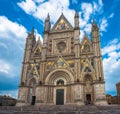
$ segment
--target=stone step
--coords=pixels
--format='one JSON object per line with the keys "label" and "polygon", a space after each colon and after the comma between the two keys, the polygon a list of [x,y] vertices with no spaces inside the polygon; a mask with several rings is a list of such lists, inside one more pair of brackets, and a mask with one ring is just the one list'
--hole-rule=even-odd
{"label": "stone step", "polygon": [[120,114],[120,105],[112,106],[113,105],[105,106],[96,106],[92,105],[82,106],[56,106],[51,105],[49,106],[31,106],[15,107],[0,107],[0,114]]}

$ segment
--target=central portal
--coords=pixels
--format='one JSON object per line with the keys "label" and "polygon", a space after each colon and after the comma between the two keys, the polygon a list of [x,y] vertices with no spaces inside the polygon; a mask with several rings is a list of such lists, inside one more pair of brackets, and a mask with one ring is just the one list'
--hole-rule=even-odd
{"label": "central portal", "polygon": [[64,105],[64,89],[57,89],[56,92],[56,105]]}

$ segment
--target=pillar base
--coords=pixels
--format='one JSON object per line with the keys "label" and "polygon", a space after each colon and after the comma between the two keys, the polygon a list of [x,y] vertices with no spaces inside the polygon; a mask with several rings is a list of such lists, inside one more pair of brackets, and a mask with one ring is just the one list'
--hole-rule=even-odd
{"label": "pillar base", "polygon": [[95,105],[99,105],[103,106],[108,105],[107,101],[98,101],[94,102]]}

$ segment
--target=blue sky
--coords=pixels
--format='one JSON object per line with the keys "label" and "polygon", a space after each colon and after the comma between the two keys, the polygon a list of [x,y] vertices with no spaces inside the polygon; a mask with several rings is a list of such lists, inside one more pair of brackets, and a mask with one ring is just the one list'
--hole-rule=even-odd
{"label": "blue sky", "polygon": [[76,9],[79,12],[80,28],[81,33],[80,38],[81,40],[84,34],[84,30],[90,37],[92,19],[95,19],[100,29],[101,41],[101,45],[103,57],[103,60],[104,72],[106,84],[105,83],[106,89],[106,93],[109,94],[116,95],[116,88],[115,84],[120,81],[120,72],[119,74],[120,68],[120,8],[119,3],[120,5],[120,0],[64,0],[0,0],[0,94],[6,94],[15,97],[17,96],[19,82],[20,80],[20,75],[21,71],[22,61],[24,50],[25,41],[26,39],[27,33],[31,31],[32,27],[35,27],[36,37],[40,36],[42,42],[44,27],[44,21],[47,16],[48,12],[50,15],[52,27],[61,14],[62,11],[66,17],[70,22],[73,26],[74,15]]}

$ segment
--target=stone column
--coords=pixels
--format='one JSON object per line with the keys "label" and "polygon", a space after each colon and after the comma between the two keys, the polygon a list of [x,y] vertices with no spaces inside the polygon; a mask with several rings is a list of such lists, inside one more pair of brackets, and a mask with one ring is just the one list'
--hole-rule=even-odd
{"label": "stone column", "polygon": [[107,105],[106,98],[105,90],[105,86],[104,83],[97,83],[95,84],[94,85],[94,94],[95,100],[94,104],[97,105]]}
{"label": "stone column", "polygon": [[36,98],[36,102],[35,105],[40,106],[38,105],[45,104],[46,104],[46,99],[47,95],[46,97],[47,93],[47,88],[45,86],[41,85],[37,85],[36,88],[36,93],[35,91],[36,95],[35,94]]}
{"label": "stone column", "polygon": [[28,86],[20,86],[19,89],[18,98],[16,106],[25,106],[29,105],[28,100],[27,102],[29,89]]}
{"label": "stone column", "polygon": [[82,98],[83,100],[83,93],[82,95],[83,91],[83,86],[78,83],[79,84],[75,84],[73,89],[74,95],[74,103],[75,103],[79,105],[83,105],[84,104]]}

